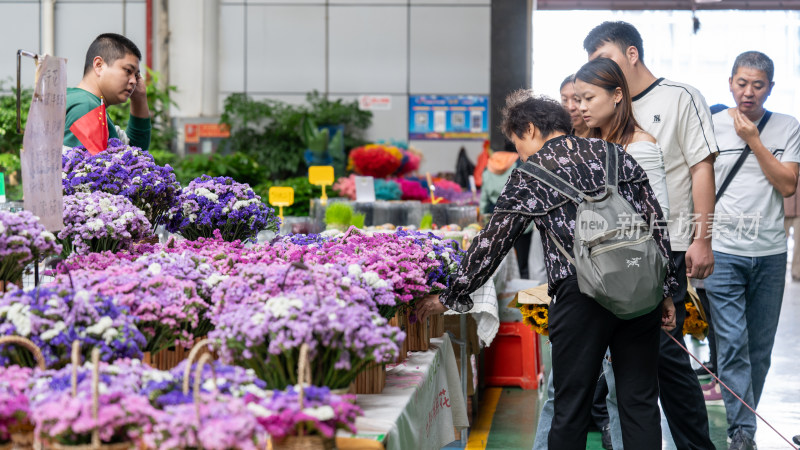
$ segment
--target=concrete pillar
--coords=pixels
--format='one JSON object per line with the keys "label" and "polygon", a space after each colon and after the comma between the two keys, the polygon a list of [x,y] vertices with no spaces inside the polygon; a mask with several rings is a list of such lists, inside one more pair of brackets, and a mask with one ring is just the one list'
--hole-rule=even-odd
{"label": "concrete pillar", "polygon": [[219,115],[219,30],[220,4],[219,0],[204,0],[203,5],[204,9],[203,14],[203,68],[202,75],[203,79],[202,88],[202,97],[201,116],[214,117]]}
{"label": "concrete pillar", "polygon": [[[41,45],[40,54],[46,54],[54,56],[55,29],[55,0],[42,0],[40,4],[41,10]],[[82,61],[78,63],[82,65]]]}
{"label": "concrete pillar", "polygon": [[492,150],[502,150],[506,139],[498,129],[501,119],[500,110],[504,105],[507,94],[517,89],[531,87],[532,20],[532,0],[491,0],[491,57],[490,80],[490,141]]}

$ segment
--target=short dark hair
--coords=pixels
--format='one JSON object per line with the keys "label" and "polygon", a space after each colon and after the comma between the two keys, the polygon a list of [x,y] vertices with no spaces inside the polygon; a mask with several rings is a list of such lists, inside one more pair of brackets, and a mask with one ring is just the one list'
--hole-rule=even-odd
{"label": "short dark hair", "polygon": [[84,75],[90,72],[93,65],[93,61],[95,57],[100,56],[109,65],[113,64],[116,60],[123,58],[128,54],[134,55],[141,61],[142,57],[141,53],[137,46],[130,40],[124,36],[113,33],[106,33],[98,36],[89,47],[86,56],[84,68]]}
{"label": "short dark hair", "polygon": [[637,49],[640,61],[644,61],[643,41],[637,29],[629,23],[622,21],[606,21],[591,30],[585,39],[583,45],[587,53],[591,54],[604,44],[609,42],[618,45],[624,53],[628,47],[633,46]]}
{"label": "short dark hair", "polygon": [[559,88],[559,91],[563,89],[565,85],[569,84],[570,83],[574,83],[575,78],[575,74],[571,74],[565,78],[562,82]]}
{"label": "short dark hair", "polygon": [[766,54],[756,51],[747,51],[737,56],[734,63],[731,75],[733,78],[740,67],[746,67],[762,71],[766,74],[769,82],[773,82],[774,72],[774,63]]}
{"label": "short dark hair", "polygon": [[555,131],[559,131],[568,134],[572,127],[570,116],[559,102],[545,96],[534,96],[530,90],[521,89],[509,94],[506,99],[506,104],[502,111],[502,122],[500,126],[502,132],[510,139],[513,134],[520,139],[530,128],[531,124],[538,128],[544,137]]}

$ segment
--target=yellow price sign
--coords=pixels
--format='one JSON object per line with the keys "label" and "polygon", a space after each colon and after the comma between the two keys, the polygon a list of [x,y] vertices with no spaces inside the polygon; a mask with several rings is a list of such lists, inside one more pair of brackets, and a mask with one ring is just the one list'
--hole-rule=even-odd
{"label": "yellow price sign", "polygon": [[332,166],[309,166],[309,182],[314,185],[318,185],[322,187],[322,193],[320,199],[321,205],[326,205],[327,201],[326,186],[334,184],[334,170]]}
{"label": "yellow price sign", "polygon": [[309,182],[314,185],[322,186],[331,185],[334,183],[334,168],[331,166],[309,166]]}
{"label": "yellow price sign", "polygon": [[293,188],[289,187],[271,187],[269,190],[269,203],[274,206],[291,206],[294,202],[294,192]]}

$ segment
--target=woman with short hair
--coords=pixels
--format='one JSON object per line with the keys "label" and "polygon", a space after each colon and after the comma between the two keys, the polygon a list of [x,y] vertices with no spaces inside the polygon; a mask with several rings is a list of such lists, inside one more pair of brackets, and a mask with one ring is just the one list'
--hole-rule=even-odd
{"label": "woman with short hair", "polygon": [[[532,221],[539,230],[546,255],[549,294],[553,297],[549,314],[549,329],[553,352],[553,368],[555,392],[555,412],[549,437],[549,449],[584,449],[589,425],[592,396],[596,384],[598,363],[609,346],[613,354],[620,402],[624,444],[627,448],[646,449],[661,449],[660,420],[658,406],[657,364],[659,352],[659,326],[674,327],[674,308],[671,297],[677,283],[672,265],[665,281],[662,307],[632,319],[622,320],[579,290],[574,263],[558,250],[556,242],[569,253],[573,251],[577,205],[560,192],[520,170],[515,170],[500,197],[488,226],[477,235],[451,280],[450,287],[439,295],[427,296],[416,304],[419,319],[451,309],[460,312],[467,312],[474,305],[469,295],[488,280],[518,237]],[[568,113],[556,101],[543,97],[533,97],[529,91],[518,91],[508,96],[501,129],[512,141],[522,159],[543,167],[592,198],[601,195],[606,189],[606,142],[598,139],[586,139],[569,135],[571,123]],[[619,145],[611,145],[617,154],[618,192],[649,224],[651,216],[663,221],[663,215],[643,169]],[[652,234],[663,257],[669,258],[669,241],[665,230],[653,229]]]}

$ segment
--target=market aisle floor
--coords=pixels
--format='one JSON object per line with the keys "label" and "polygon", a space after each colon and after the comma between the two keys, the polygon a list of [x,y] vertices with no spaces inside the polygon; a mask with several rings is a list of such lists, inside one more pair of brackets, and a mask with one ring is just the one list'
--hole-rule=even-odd
{"label": "market aisle floor", "polygon": [[[788,438],[800,433],[800,348],[800,297],[800,283],[787,279],[785,295],[773,355],[772,364],[758,411],[763,417]],[[546,395],[544,391],[531,390],[525,391],[515,388],[490,388],[482,393],[481,410],[476,425],[482,424],[487,432],[479,433],[474,428],[467,449],[531,449],[539,412]],[[727,425],[724,406],[720,401],[707,404],[712,439],[718,449],[727,449],[726,432]],[[760,421],[756,439],[759,450],[787,449],[792,447]],[[601,449],[599,432],[590,432],[587,442],[587,449]],[[692,350],[704,362],[707,358],[707,346],[693,342]],[[674,449],[664,421],[661,426],[665,430],[664,449]],[[498,398],[496,402],[483,401],[492,397]]]}

